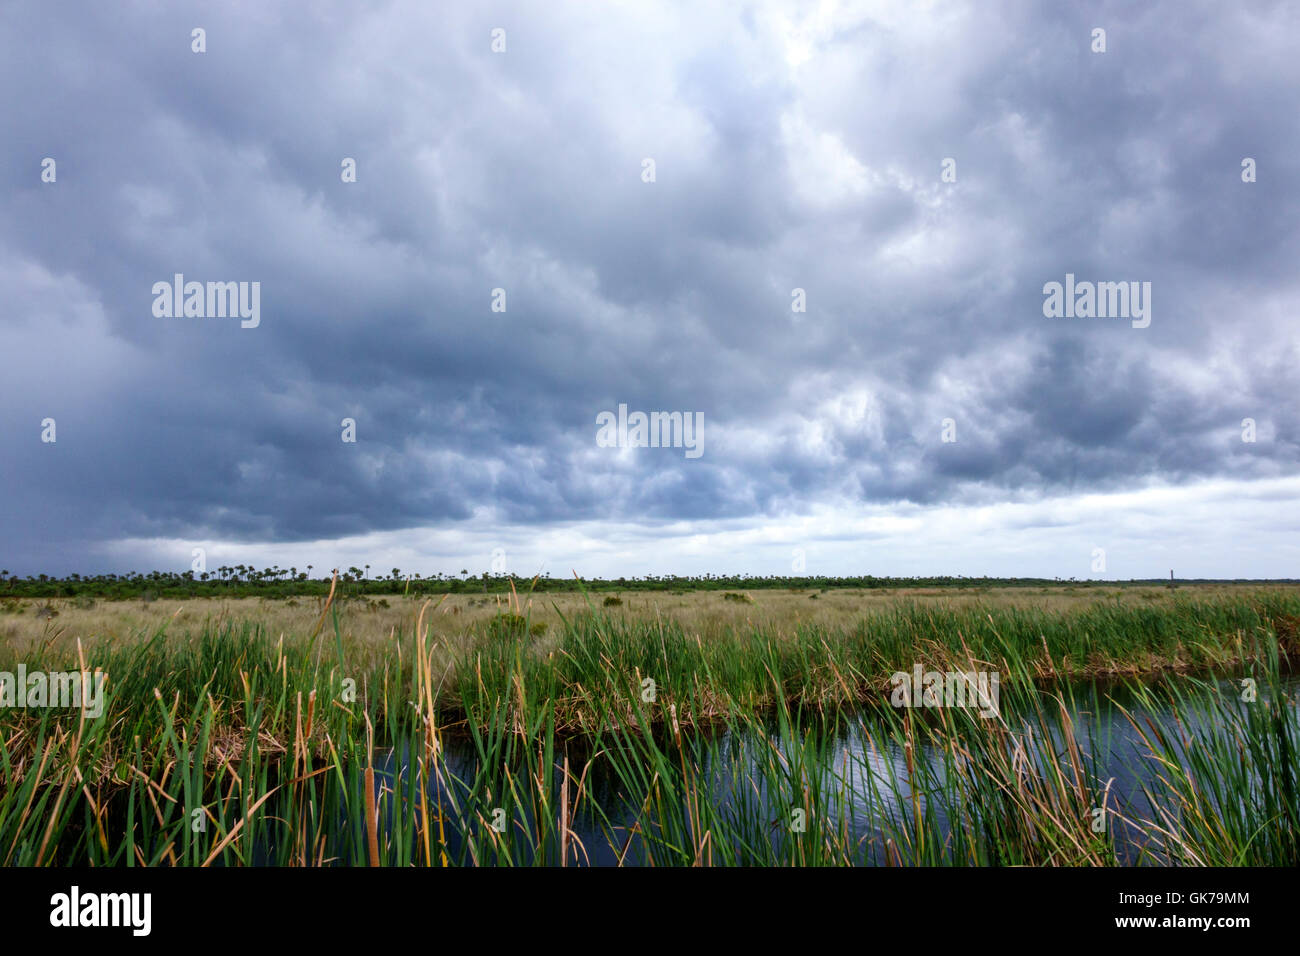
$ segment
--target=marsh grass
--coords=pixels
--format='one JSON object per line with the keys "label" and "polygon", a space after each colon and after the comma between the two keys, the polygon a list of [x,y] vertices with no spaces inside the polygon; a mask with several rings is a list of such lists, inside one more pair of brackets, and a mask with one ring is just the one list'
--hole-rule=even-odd
{"label": "marsh grass", "polygon": [[[1157,769],[1158,785],[1145,787],[1148,803],[1155,809],[1151,826],[1167,859],[1174,863],[1209,866],[1273,865],[1294,867],[1300,859],[1300,774],[1297,699],[1280,691],[1273,662],[1265,658],[1250,670],[1254,700],[1243,700],[1244,687],[1233,693],[1216,693],[1214,685],[1200,680],[1155,689],[1139,688],[1135,710],[1126,714]],[[1180,713],[1207,702],[1213,719],[1189,723],[1177,718]]]}
{"label": "marsh grass", "polygon": [[[0,854],[9,865],[567,865],[593,863],[704,865],[1104,865],[1149,862],[1295,865],[1297,709],[1280,682],[1300,604],[1295,595],[1261,593],[1213,599],[1182,598],[1163,607],[1108,602],[1065,614],[1032,607],[938,607],[905,600],[846,629],[806,623],[788,631],[760,622],[706,639],[676,621],[586,607],[536,634],[530,602],[513,594],[484,622],[450,638],[429,627],[443,608],[426,601],[410,627],[378,642],[349,639],[338,608],[325,601],[314,631],[274,636],[256,622],[222,617],[192,631],[172,621],[134,639],[72,640],[61,634],[0,652],[0,670],[102,669],[108,676],[104,717],[95,721],[67,711],[7,709],[0,716]],[[1098,675],[1134,684],[1127,712],[1143,744],[1135,759],[1158,767],[1143,786],[1145,816],[1119,804],[1110,786],[1105,727],[1080,725],[1103,708],[1097,684],[1081,700],[1071,679]],[[996,719],[966,709],[906,710],[884,703],[889,675],[918,663],[941,670],[999,669],[1004,698]],[[1258,703],[1245,706],[1211,680],[1183,676],[1145,687],[1133,677],[1245,668],[1259,686]],[[1130,829],[1148,838],[1136,851],[1119,844]],[[1109,823],[1101,833],[1092,827],[1099,807]]]}
{"label": "marsh grass", "polygon": [[[786,635],[799,627],[820,627],[835,633],[892,617],[901,602],[938,612],[1019,609],[1053,618],[1066,617],[1100,604],[1116,605],[1117,599],[1098,588],[1020,588],[812,590],[755,590],[753,604],[721,599],[719,590],[618,593],[630,617],[671,622],[706,641],[725,637],[728,633],[759,625]],[[70,647],[73,641],[133,640],[164,625],[190,632],[224,620],[256,620],[273,637],[309,632],[319,616],[325,597],[300,596],[285,600],[263,597],[231,598],[160,598],[154,602],[98,600],[93,607],[78,607],[76,598],[49,598]],[[399,592],[362,598],[342,591],[331,606],[339,611],[341,629],[350,642],[387,645],[393,633],[411,632],[425,599]],[[458,643],[469,631],[480,631],[510,597],[501,593],[444,595],[423,621],[431,634],[445,642]],[[1251,600],[1261,589],[1237,585],[1205,585],[1178,589],[1126,588],[1120,605],[1148,606],[1170,614],[1185,599],[1208,605]],[[45,640],[44,622],[31,614],[46,599],[0,598],[0,641],[19,648]],[[552,631],[589,608],[583,593],[551,592],[519,596],[532,623],[545,623]],[[1278,586],[1268,592],[1283,598],[1300,598],[1300,587]],[[593,597],[598,605],[606,594]]]}

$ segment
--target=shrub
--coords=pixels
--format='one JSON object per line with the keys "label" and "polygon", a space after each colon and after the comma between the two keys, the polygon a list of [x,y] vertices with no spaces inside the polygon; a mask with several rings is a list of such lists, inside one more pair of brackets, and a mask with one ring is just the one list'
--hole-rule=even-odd
{"label": "shrub", "polygon": [[488,622],[487,631],[489,637],[499,639],[521,636],[526,632],[527,621],[522,615],[511,613],[502,613],[493,618]]}

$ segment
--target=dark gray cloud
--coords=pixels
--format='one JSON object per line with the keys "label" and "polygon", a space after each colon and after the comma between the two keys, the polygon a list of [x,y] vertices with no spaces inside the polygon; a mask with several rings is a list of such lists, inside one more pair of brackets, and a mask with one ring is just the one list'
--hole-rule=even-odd
{"label": "dark gray cloud", "polygon": [[[818,9],[774,3],[594,11],[588,4],[429,6],[75,4],[12,3],[0,10],[0,182],[1,541],[10,568],[85,571],[107,541],[214,540],[260,546],[493,522],[504,528],[641,523],[646,540],[834,508],[964,507],[1209,482],[1282,480],[1297,474],[1297,175],[1295,9],[1280,3],[1073,7],[1020,3]],[[151,285],[180,272],[190,279],[260,281],[262,323],[153,317]],[[705,453],[596,448],[596,414],[618,408],[703,412]],[[1065,277],[1151,282],[1153,321],[1044,318],[1042,285]],[[1030,514],[1006,525],[1004,542],[1055,519]],[[58,183],[39,181],[44,156],[58,160]],[[357,420],[358,444],[339,441],[343,417]],[[43,418],[57,419],[57,444],[39,442]],[[207,53],[190,52],[191,28],[206,28]],[[340,182],[342,158],[357,159],[358,182]],[[1095,26],[1107,29],[1107,53],[1088,50]],[[1241,182],[1242,157],[1258,162],[1258,183]],[[1258,421],[1259,441],[1241,442],[1242,418]],[[791,313],[792,289],[806,289],[808,312]],[[492,28],[506,29],[507,52],[490,51]],[[946,157],[956,159],[957,183],[939,181]],[[508,312],[489,309],[496,287],[506,289]],[[940,441],[942,419],[955,420],[957,442]],[[656,182],[641,181],[642,158],[655,158]]]}

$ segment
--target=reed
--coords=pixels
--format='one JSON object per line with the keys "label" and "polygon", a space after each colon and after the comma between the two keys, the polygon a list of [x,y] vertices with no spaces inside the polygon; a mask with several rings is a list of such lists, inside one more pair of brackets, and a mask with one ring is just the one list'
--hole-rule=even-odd
{"label": "reed", "polygon": [[[381,644],[351,640],[328,601],[315,632],[273,637],[254,621],[218,619],[194,631],[166,626],[134,638],[0,650],[0,670],[101,670],[108,675],[102,718],[51,708],[0,711],[0,853],[7,865],[180,866],[307,865],[1113,865],[1131,863],[1294,865],[1300,861],[1296,695],[1286,676],[1300,600],[1286,593],[1177,600],[1168,607],[1100,606],[1058,615],[1024,608],[934,608],[901,601],[886,614],[842,629],[752,627],[705,639],[675,622],[592,606],[543,634],[534,633],[527,606],[512,593],[495,627],[468,629],[455,640],[435,634],[424,623],[437,608],[427,603],[410,629]],[[998,669],[1003,687],[1000,712],[990,719],[969,708],[907,709],[888,705],[889,675],[919,665],[940,670]],[[1122,801],[1114,781],[1123,774],[1138,781]],[[1256,700],[1241,699],[1240,679],[1255,681]]]}

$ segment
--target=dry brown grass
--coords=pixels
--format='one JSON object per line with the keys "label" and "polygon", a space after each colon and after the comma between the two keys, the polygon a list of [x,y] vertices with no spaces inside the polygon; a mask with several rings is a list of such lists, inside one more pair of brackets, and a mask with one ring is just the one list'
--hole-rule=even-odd
{"label": "dry brown grass", "polygon": [[[658,619],[679,623],[687,633],[706,640],[732,629],[761,627],[784,635],[806,624],[842,629],[903,601],[959,609],[981,604],[997,607],[1039,608],[1053,612],[1079,611],[1097,602],[1114,602],[1118,593],[1126,604],[1166,606],[1177,597],[1224,597],[1258,589],[1249,585],[1180,586],[1175,592],[1163,587],[1065,586],[1043,588],[826,590],[755,590],[747,592],[753,603],[725,600],[719,590],[683,593],[622,591],[622,607],[602,607],[604,593],[592,595],[590,604],[611,615],[651,621]],[[52,618],[39,619],[34,612],[44,600],[23,600],[21,613],[0,613],[0,641],[17,650],[43,646],[68,647],[78,639],[86,642],[135,640],[160,628],[196,632],[205,622],[256,621],[274,638],[310,634],[319,622],[324,601],[316,599],[205,599],[98,602],[91,608],[78,608],[71,599],[50,601],[59,614]],[[344,640],[381,647],[395,635],[411,632],[424,599],[391,594],[379,599],[347,601],[338,605]],[[460,594],[435,599],[424,619],[434,637],[453,639],[481,629],[500,611],[509,610],[507,596]],[[535,646],[546,649],[562,625],[561,614],[570,619],[589,605],[582,594],[565,592],[520,597],[521,612],[547,628]],[[1300,594],[1300,585],[1271,588]]]}

